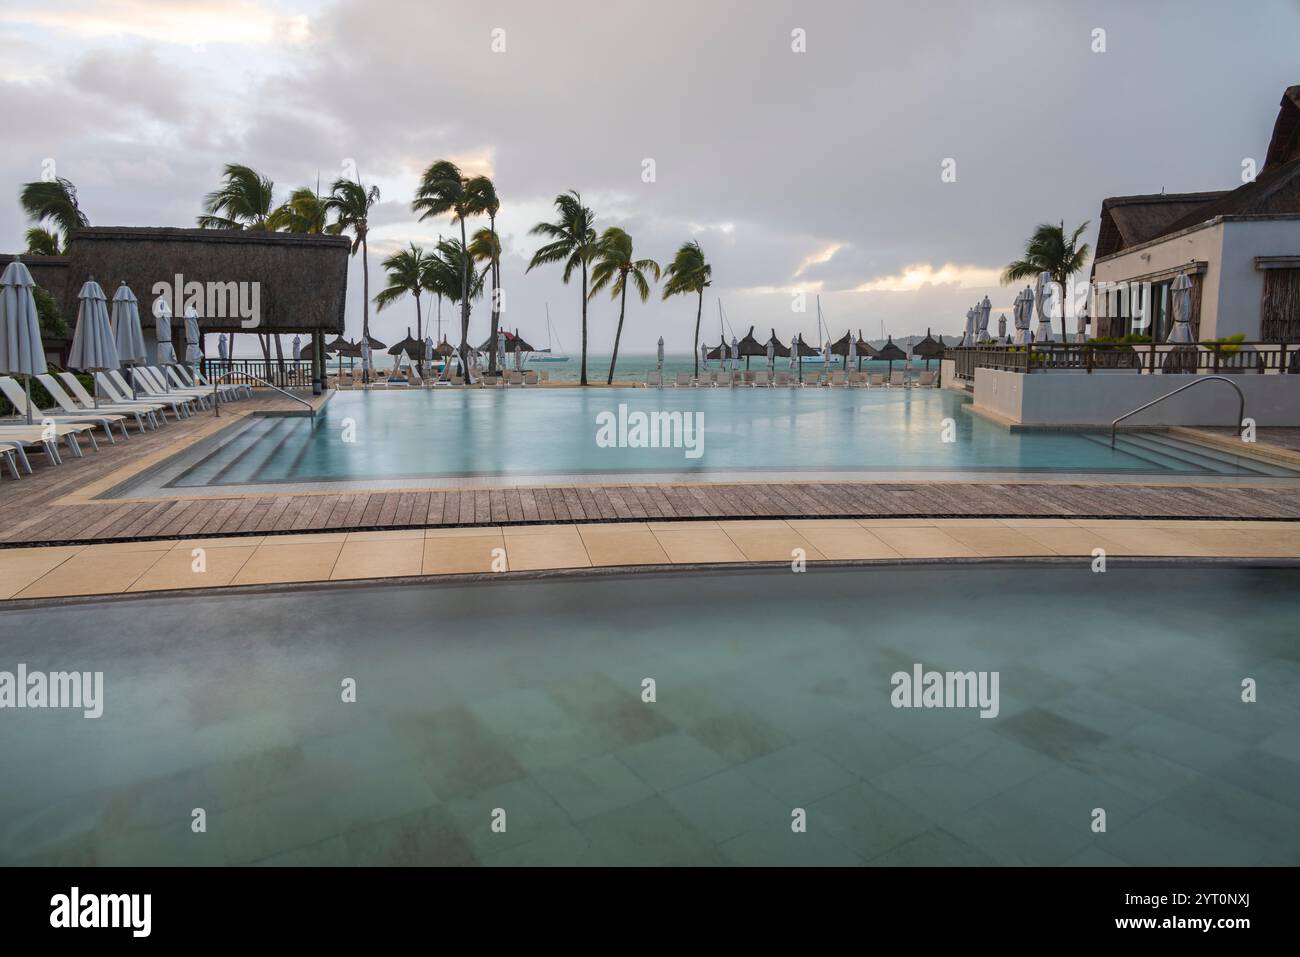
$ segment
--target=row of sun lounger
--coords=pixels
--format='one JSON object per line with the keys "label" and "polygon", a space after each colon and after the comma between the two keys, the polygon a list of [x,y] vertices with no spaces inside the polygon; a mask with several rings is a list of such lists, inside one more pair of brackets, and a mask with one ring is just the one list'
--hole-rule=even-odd
{"label": "row of sun lounger", "polygon": [[687,372],[677,373],[674,380],[666,382],[658,371],[647,372],[646,387],[663,387],[667,385],[675,387],[777,387],[886,388],[934,387],[937,380],[937,372],[922,372],[915,382],[907,380],[903,371],[895,371],[887,377],[881,373],[831,371],[805,377],[802,383],[796,374],[780,371],[757,370],[753,371],[714,371],[702,373],[696,380]]}
{"label": "row of sun lounger", "polygon": [[[412,370],[405,378],[377,377],[368,384],[363,384],[361,375],[343,373],[332,383],[332,387],[345,390],[366,388],[373,389],[466,387],[463,376],[453,374],[445,381],[439,378],[422,379]],[[538,386],[549,378],[547,372],[529,371],[509,371],[492,376],[482,372],[469,388],[516,387]]]}
{"label": "row of sun lounger", "polygon": [[85,436],[94,451],[99,450],[96,428],[113,444],[117,442],[116,427],[122,439],[129,438],[127,423],[132,420],[140,433],[166,425],[169,410],[178,420],[210,405],[215,389],[226,402],[252,396],[250,385],[214,385],[204,377],[183,367],[134,367],[135,388],[117,371],[95,373],[98,396],[93,395],[77,377],[68,372],[40,375],[36,379],[57,405],[58,409],[31,408],[32,424],[27,424],[28,403],[25,389],[14,377],[0,377],[0,392],[15,409],[15,417],[0,420],[0,457],[12,478],[33,472],[27,450],[41,451],[51,464],[63,464],[58,445],[62,441],[72,456],[83,457],[80,439]]}

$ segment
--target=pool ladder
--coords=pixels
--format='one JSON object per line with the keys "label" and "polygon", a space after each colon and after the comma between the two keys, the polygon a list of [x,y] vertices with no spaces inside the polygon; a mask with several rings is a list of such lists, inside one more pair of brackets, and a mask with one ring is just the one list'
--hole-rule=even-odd
{"label": "pool ladder", "polygon": [[1245,401],[1243,392],[1237,384],[1228,378],[1220,375],[1211,375],[1196,379],[1156,398],[1116,418],[1111,425],[1110,443],[1111,449],[1115,447],[1116,432],[1118,424],[1122,421],[1163,401],[1175,395],[1202,383],[1216,380],[1221,381],[1231,386],[1237,393],[1239,400],[1239,412],[1236,425],[1239,429],[1244,419]]}

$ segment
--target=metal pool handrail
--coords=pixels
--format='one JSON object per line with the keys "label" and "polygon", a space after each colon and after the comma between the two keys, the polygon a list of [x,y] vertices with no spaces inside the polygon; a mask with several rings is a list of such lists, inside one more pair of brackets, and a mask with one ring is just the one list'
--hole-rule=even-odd
{"label": "metal pool handrail", "polygon": [[1239,414],[1237,418],[1237,427],[1240,427],[1245,418],[1244,413],[1245,405],[1244,394],[1238,385],[1227,377],[1215,375],[1198,378],[1156,398],[1128,412],[1113,420],[1111,428],[1110,443],[1112,449],[1114,448],[1117,427],[1120,422],[1127,418],[1151,407],[1168,398],[1202,383],[1215,380],[1224,382],[1231,386],[1237,393],[1239,398]]}
{"label": "metal pool handrail", "polygon": [[302,404],[307,407],[313,422],[316,409],[311,403],[276,386],[265,380],[241,371],[237,373],[231,372],[222,375],[213,380],[214,417],[219,417],[220,397],[219,386],[223,379],[232,374],[238,374],[270,388],[289,398]]}

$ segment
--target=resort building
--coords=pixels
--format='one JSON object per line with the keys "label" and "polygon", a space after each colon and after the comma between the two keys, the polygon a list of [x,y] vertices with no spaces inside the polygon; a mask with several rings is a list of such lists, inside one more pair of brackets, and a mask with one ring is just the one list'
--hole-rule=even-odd
{"label": "resort building", "polygon": [[1178,273],[1186,273],[1193,284],[1192,331],[1199,342],[1242,335],[1250,342],[1300,342],[1300,88],[1299,84],[1285,90],[1264,163],[1252,180],[1233,190],[1110,197],[1103,200],[1092,281],[1099,284],[1150,284],[1150,299],[1143,314],[1107,315],[1102,298],[1094,315],[1094,336],[1115,338],[1139,332],[1164,343],[1173,327],[1169,290]]}

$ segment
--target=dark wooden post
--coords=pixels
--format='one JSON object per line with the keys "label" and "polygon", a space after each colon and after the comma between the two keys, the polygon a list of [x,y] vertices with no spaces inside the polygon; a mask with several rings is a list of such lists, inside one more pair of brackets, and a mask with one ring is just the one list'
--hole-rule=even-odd
{"label": "dark wooden post", "polygon": [[323,333],[319,328],[313,331],[312,345],[313,349],[312,364],[312,394],[316,396],[322,394],[324,360],[323,351]]}

